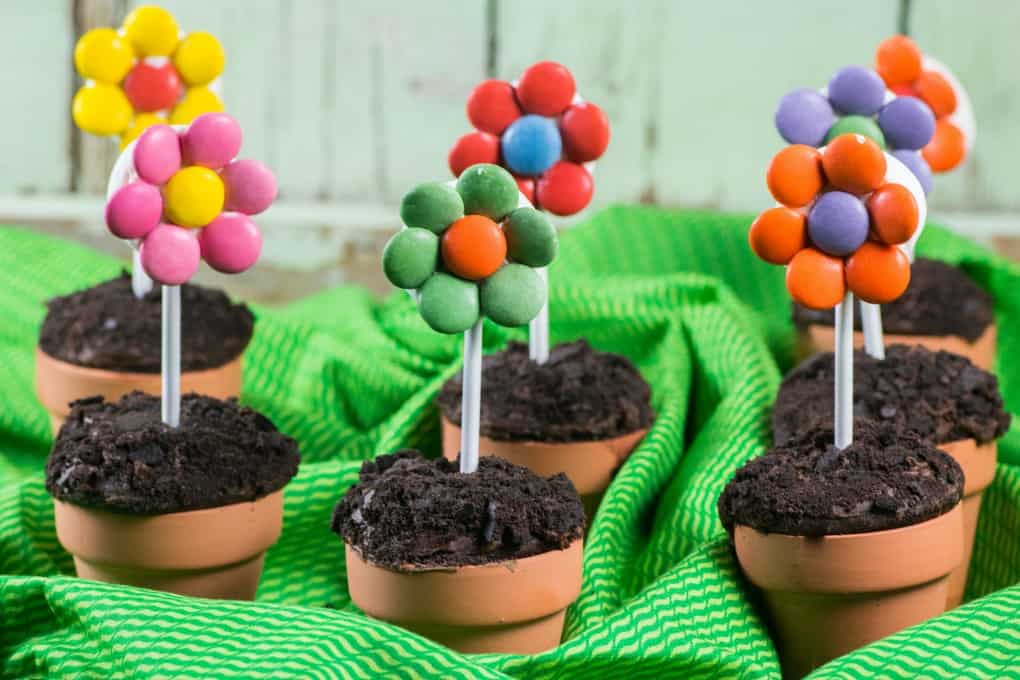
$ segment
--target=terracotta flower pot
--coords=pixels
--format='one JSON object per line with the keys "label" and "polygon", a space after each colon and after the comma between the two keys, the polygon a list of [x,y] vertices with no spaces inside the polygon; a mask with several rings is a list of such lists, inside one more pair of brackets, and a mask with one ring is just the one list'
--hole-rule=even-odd
{"label": "terracotta flower pot", "polygon": [[[601,499],[618,469],[644,437],[648,430],[643,429],[615,438],[606,440],[564,443],[552,443],[525,441],[500,441],[480,436],[480,455],[495,455],[530,469],[540,476],[547,477],[561,472],[565,473],[574,485],[581,499],[589,518],[593,517]],[[448,460],[455,460],[459,454],[461,429],[441,415],[443,454]]]}
{"label": "terracotta flower pot", "polygon": [[948,513],[912,526],[875,532],[817,537],[765,534],[741,524],[734,527],[734,539],[738,560],[745,575],[763,593],[785,678],[799,678],[832,659],[944,612],[951,573],[963,560],[963,512],[959,504]]}
{"label": "terracotta flower pot", "polygon": [[282,528],[283,490],[253,501],[206,509],[152,516],[134,516],[81,507],[54,500],[56,529],[60,544],[73,555],[78,576],[87,579],[143,587],[197,597],[246,600],[253,600],[262,570],[265,551],[277,541]]}
{"label": "terracotta flower pot", "polygon": [[398,571],[374,565],[364,560],[357,550],[346,544],[348,586],[353,602],[367,615],[398,625],[463,653],[501,653],[534,654],[556,647],[560,642],[566,609],[580,594],[582,567],[582,542],[580,538],[564,550],[556,550],[518,560],[452,569],[413,569]]}
{"label": "terracotta flower pot", "polygon": [[[976,341],[970,342],[959,336],[952,335],[942,336],[884,334],[885,345],[899,344],[924,346],[933,351],[944,350],[967,357],[974,365],[989,372],[994,364],[997,346],[997,332],[995,324],[991,324]],[[808,356],[818,352],[834,351],[834,329],[830,326],[811,324],[801,334],[799,351],[802,356]],[[854,336],[854,348],[861,349],[864,345],[863,332],[855,331]]]}
{"label": "terracotta flower pot", "polygon": [[965,478],[962,503],[964,540],[963,562],[952,574],[950,578],[947,608],[951,609],[962,604],[972,552],[983,492],[992,482],[995,476],[997,459],[997,446],[995,441],[980,445],[973,438],[939,445],[938,448],[944,451],[954,458],[963,470]]}
{"label": "terracotta flower pot", "polygon": [[[99,395],[112,402],[132,391],[138,390],[159,396],[161,389],[161,377],[159,373],[122,372],[78,366],[55,358],[37,348],[35,381],[38,398],[50,416],[54,434],[59,430],[70,411],[69,404],[78,399]],[[222,399],[240,396],[242,377],[242,356],[238,355],[235,359],[219,367],[207,370],[182,372],[182,393],[194,392]]]}

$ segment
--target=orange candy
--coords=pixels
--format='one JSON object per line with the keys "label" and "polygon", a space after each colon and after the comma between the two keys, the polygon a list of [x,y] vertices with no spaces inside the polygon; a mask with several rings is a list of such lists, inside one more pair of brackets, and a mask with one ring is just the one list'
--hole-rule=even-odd
{"label": "orange candy", "polygon": [[904,35],[895,35],[881,42],[876,52],[875,65],[876,70],[890,88],[897,85],[904,85],[914,82],[922,73],[922,53],[914,41]]}
{"label": "orange candy", "polygon": [[773,264],[786,265],[802,249],[807,246],[806,227],[806,217],[795,210],[785,207],[774,207],[764,211],[755,219],[750,228],[749,235],[750,247],[759,258]]}
{"label": "orange candy", "polygon": [[875,190],[883,183],[887,167],[884,154],[875,142],[861,135],[848,133],[838,136],[826,146],[822,155],[822,164],[825,175],[835,188],[859,195],[865,194]]}
{"label": "orange candy", "polygon": [[451,273],[463,279],[474,281],[489,277],[499,269],[506,259],[507,245],[503,231],[497,223],[483,215],[468,215],[457,220],[443,233],[441,248],[443,261]]}
{"label": "orange candy", "polygon": [[846,282],[852,292],[866,302],[877,304],[889,303],[899,297],[906,289],[910,280],[910,265],[906,254],[898,247],[870,242],[866,242],[852,255],[846,261]]}
{"label": "orange candy", "polygon": [[871,223],[872,237],[885,244],[894,245],[904,243],[909,240],[916,230],[919,213],[916,199],[906,187],[900,184],[888,183],[880,187],[867,198],[867,206]]}
{"label": "orange candy", "polygon": [[966,154],[966,145],[963,133],[954,123],[947,119],[936,120],[935,132],[931,140],[922,150],[922,155],[934,172],[945,172],[954,168],[963,160]]}
{"label": "orange candy", "polygon": [[788,265],[786,273],[786,286],[794,301],[808,308],[819,310],[831,309],[842,301],[846,291],[843,259],[827,255],[813,248],[805,248],[796,254]]}
{"label": "orange candy", "polygon": [[769,191],[778,202],[790,207],[800,207],[809,204],[824,186],[820,154],[815,148],[805,145],[796,144],[785,147],[774,156],[769,166],[766,178]]}
{"label": "orange candy", "polygon": [[956,110],[957,106],[956,94],[950,82],[942,75],[933,71],[924,71],[914,85],[918,95],[931,109],[937,119],[950,115]]}

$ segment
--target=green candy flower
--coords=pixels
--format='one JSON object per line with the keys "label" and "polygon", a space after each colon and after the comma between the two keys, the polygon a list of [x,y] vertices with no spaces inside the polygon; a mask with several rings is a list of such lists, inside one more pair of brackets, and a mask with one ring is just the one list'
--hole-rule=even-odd
{"label": "green candy flower", "polygon": [[556,232],[546,215],[527,205],[518,208],[519,191],[512,174],[493,164],[478,164],[465,170],[455,184],[429,183],[417,186],[403,198],[400,212],[405,228],[390,239],[383,252],[383,269],[389,281],[399,288],[415,291],[420,315],[435,331],[451,334],[467,331],[484,315],[501,326],[523,326],[536,317],[546,301],[546,287],[536,268],[549,265],[559,248]]}

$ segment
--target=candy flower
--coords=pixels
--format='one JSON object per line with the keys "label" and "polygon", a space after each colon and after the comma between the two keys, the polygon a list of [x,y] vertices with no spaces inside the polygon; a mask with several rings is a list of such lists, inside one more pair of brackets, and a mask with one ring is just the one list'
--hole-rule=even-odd
{"label": "candy flower", "polygon": [[459,138],[449,153],[448,164],[454,176],[460,176],[465,169],[477,163],[498,164],[513,173],[521,192],[537,207],[560,216],[574,215],[589,205],[594,189],[590,165],[603,154],[608,145],[610,136],[608,119],[599,107],[582,99],[577,93],[574,79],[567,67],[548,61],[534,64],[525,71],[519,81],[486,80],[472,91],[466,105],[468,119],[477,130]]}
{"label": "candy flower", "polygon": [[277,187],[273,173],[259,161],[235,159],[242,142],[240,127],[234,119],[224,113],[208,113],[197,117],[187,128],[158,124],[147,128],[124,153],[131,154],[135,178],[118,189],[106,204],[106,223],[113,234],[121,238],[139,241],[142,267],[152,279],[165,285],[178,285],[190,279],[202,258],[213,268],[224,273],[238,273],[252,266],[261,254],[262,238],[258,228],[249,216],[265,211],[275,199]]}
{"label": "candy flower", "polygon": [[512,175],[498,165],[478,164],[465,169],[454,183],[428,183],[419,185],[402,198],[401,217],[405,227],[390,240],[383,251],[383,269],[389,281],[399,288],[416,291],[420,315],[437,332],[452,334],[467,331],[484,315],[499,325],[511,327],[527,324],[538,314],[546,300],[545,284],[534,268],[547,266],[555,257],[558,243],[555,230],[546,215],[519,200],[521,195]]}
{"label": "candy flower", "polygon": [[931,188],[931,171],[921,153],[936,132],[935,117],[923,100],[907,92],[894,93],[889,90],[877,71],[860,66],[849,66],[836,71],[823,91],[800,89],[790,92],[781,99],[775,114],[775,125],[781,136],[789,143],[820,147],[842,134],[859,134],[871,139],[882,149],[886,149],[913,172],[927,195]]}
{"label": "candy flower", "polygon": [[120,135],[123,148],[150,126],[161,123],[188,124],[202,113],[223,111],[223,104],[209,86],[224,71],[225,55],[222,46],[214,36],[205,32],[194,32],[181,37],[175,17],[164,9],[153,6],[139,6],[128,15],[119,30],[100,28],[90,30],[81,37],[74,49],[75,68],[86,83],[75,95],[72,105],[73,119],[80,129],[95,135]]}
{"label": "candy flower", "polygon": [[933,171],[941,173],[957,167],[964,159],[971,146],[974,126],[969,100],[962,87],[948,70],[931,57],[924,55],[914,41],[904,35],[895,35],[881,42],[876,51],[875,68],[889,89],[898,94],[916,97],[928,106],[935,119],[935,127],[933,137],[922,149],[922,156]]}
{"label": "candy flower", "polygon": [[785,147],[772,159],[767,174],[768,189],[780,205],[763,211],[750,227],[749,239],[752,250],[764,261],[787,266],[786,283],[790,295],[801,305],[815,309],[831,309],[841,302],[848,289],[867,303],[888,303],[903,293],[909,282],[911,265],[901,245],[908,242],[920,226],[923,195],[890,178],[893,163],[872,139],[860,134],[842,134],[833,139],[821,150],[798,144]]}

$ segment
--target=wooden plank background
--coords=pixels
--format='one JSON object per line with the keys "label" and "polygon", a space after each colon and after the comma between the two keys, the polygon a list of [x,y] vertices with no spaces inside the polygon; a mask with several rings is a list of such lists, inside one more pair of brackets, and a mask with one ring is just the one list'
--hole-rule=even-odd
{"label": "wooden plank background", "polygon": [[[486,75],[512,79],[536,59],[557,59],[572,68],[584,96],[605,108],[613,123],[613,141],[596,172],[596,205],[640,201],[752,212],[770,203],[762,177],[767,160],[781,144],[771,124],[777,98],[795,86],[820,86],[839,65],[869,62],[877,41],[903,27],[954,70],[971,93],[980,124],[977,151],[962,171],[937,179],[932,216],[1012,252],[1020,232],[1020,194],[1014,164],[1020,153],[1020,74],[1014,66],[1013,37],[1020,32],[1020,3],[1010,0],[955,1],[861,0],[852,4],[798,0],[688,2],[677,0],[446,0],[430,3],[399,0],[165,0],[184,30],[208,30],[224,41],[228,62],[222,83],[224,100],[245,128],[244,154],[262,159],[276,169],[281,189],[279,202],[262,219],[267,249],[255,276],[225,278],[204,271],[201,276],[242,294],[270,300],[297,297],[327,285],[353,281],[384,290],[377,265],[378,250],[395,226],[395,205],[406,188],[422,180],[446,177],[445,155],[453,139],[469,129],[462,106],[471,87]],[[7,0],[0,4],[0,24],[11,39],[0,41],[0,87],[9,97],[0,114],[6,162],[0,165],[0,221],[24,223],[120,254],[123,246],[102,231],[100,194],[116,152],[115,143],[79,133],[70,122],[70,100],[78,85],[70,55],[77,36],[91,26],[119,24],[133,0]]]}

